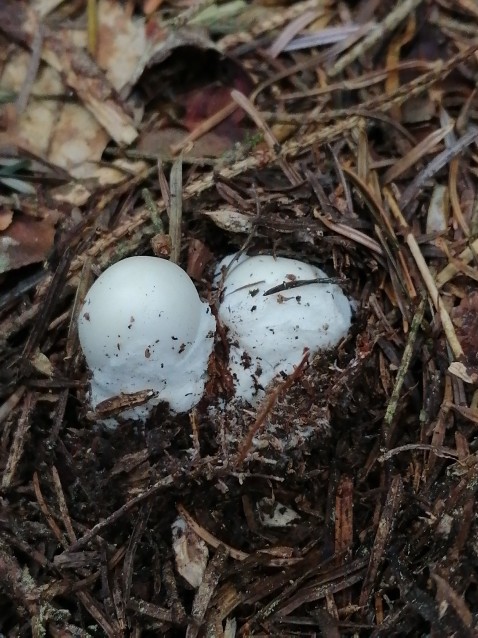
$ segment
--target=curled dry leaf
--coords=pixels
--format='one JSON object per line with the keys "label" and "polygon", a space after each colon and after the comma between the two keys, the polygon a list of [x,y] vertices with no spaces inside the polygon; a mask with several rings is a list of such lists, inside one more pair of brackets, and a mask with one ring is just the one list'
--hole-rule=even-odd
{"label": "curled dry leaf", "polygon": [[242,213],[231,207],[226,206],[215,210],[206,211],[202,211],[202,215],[210,219],[220,228],[229,232],[240,233],[249,233],[252,228],[252,216]]}
{"label": "curled dry leaf", "polygon": [[50,378],[52,377],[54,372],[54,368],[49,358],[44,354],[41,351],[37,350],[34,354],[30,361],[35,370],[45,377]]}

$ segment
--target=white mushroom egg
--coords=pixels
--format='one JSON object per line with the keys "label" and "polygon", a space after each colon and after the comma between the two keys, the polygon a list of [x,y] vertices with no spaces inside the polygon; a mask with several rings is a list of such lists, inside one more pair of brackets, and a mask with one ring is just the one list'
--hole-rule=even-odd
{"label": "white mushroom egg", "polygon": [[91,374],[91,403],[94,408],[103,401],[122,394],[129,394],[145,390],[154,390],[154,397],[145,405],[128,410],[121,416],[144,419],[158,401],[167,401],[174,412],[186,412],[202,398],[207,374],[207,363],[213,347],[215,323],[208,305],[202,302],[192,281],[180,267],[169,261],[155,257],[139,256],[121,260],[103,272],[88,292],[79,315],[78,324],[80,342]]}
{"label": "white mushroom egg", "polygon": [[[318,283],[317,279],[327,279],[326,273],[314,266],[297,260],[267,255],[251,257],[240,257],[236,262],[232,255],[222,260],[218,268],[217,282],[223,269],[229,267],[225,278],[218,319],[228,328],[228,337],[230,344],[230,369],[236,386],[236,395],[252,402],[263,395],[263,390],[278,373],[290,374],[300,362],[306,350],[312,354],[335,347],[348,332],[351,322],[351,304],[339,286],[332,283]],[[270,290],[278,287],[283,288],[275,293]]]}

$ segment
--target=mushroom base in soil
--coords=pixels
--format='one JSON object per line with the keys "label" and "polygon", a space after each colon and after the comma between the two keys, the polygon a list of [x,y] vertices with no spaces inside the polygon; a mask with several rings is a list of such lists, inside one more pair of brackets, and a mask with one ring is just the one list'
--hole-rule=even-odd
{"label": "mushroom base in soil", "polygon": [[103,272],[88,292],[78,320],[79,338],[91,375],[90,401],[93,409],[106,400],[120,395],[152,390],[154,395],[147,403],[124,411],[120,417],[144,420],[160,401],[168,401],[171,411],[178,413],[189,411],[202,397],[207,376],[208,360],[213,348],[215,329],[215,321],[208,305],[202,302],[192,281],[180,267],[169,261],[155,257],[136,256],[118,262]]}
{"label": "mushroom base in soil", "polygon": [[220,286],[222,281],[222,295],[217,316],[228,330],[229,352],[229,364],[235,387],[236,397],[254,403],[263,398],[265,389],[277,375],[289,375],[301,361],[306,350],[310,351],[311,356],[319,352],[332,349],[346,336],[351,324],[351,304],[339,286],[331,282],[323,271],[312,265],[293,259],[261,255],[251,257],[232,255],[221,260],[216,272],[216,283]]}

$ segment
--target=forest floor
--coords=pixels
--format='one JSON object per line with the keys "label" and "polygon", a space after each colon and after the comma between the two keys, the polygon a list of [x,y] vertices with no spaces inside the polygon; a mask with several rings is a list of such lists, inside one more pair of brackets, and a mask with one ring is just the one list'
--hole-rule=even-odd
{"label": "forest floor", "polygon": [[[468,0],[247,1],[97,0],[3,0],[0,13],[0,634],[10,637],[243,637],[250,636],[471,637],[478,633],[478,541],[476,492],[478,488],[478,195],[478,9]],[[203,298],[214,306],[211,285],[216,262],[236,250],[297,258],[319,266],[339,281],[355,307],[352,328],[336,349],[310,358],[291,377],[275,383],[256,407],[233,400],[225,376],[227,352],[219,335],[210,364],[205,398],[188,414],[174,415],[162,404],[142,426],[125,420],[114,430],[105,428],[88,404],[88,374],[77,336],[77,315],[90,284],[106,267],[125,256],[154,254],[174,260],[190,274]]]}

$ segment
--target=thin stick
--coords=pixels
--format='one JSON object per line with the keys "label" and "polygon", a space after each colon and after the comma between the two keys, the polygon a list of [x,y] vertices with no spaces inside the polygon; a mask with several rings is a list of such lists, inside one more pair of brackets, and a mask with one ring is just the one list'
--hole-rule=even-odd
{"label": "thin stick", "polygon": [[421,443],[417,444],[405,444],[387,451],[377,459],[381,464],[397,454],[407,451],[412,451],[416,450],[429,451],[433,452],[436,456],[444,458],[455,459],[459,458],[459,453],[451,448],[428,444]]}

